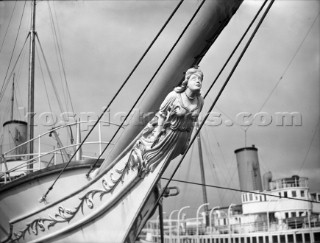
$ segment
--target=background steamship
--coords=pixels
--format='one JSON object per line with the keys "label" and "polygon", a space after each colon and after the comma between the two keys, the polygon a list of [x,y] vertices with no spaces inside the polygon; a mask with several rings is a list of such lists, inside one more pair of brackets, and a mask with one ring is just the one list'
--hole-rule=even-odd
{"label": "background steamship", "polygon": [[[165,243],[177,242],[204,243],[297,243],[315,243],[320,242],[320,192],[311,192],[309,188],[309,183],[308,178],[295,175],[289,177],[277,179],[273,179],[271,172],[265,173],[261,179],[257,149],[255,146],[238,149],[235,151],[237,162],[241,194],[241,204],[232,204],[224,206],[213,206],[208,203],[201,204],[196,211],[190,214],[197,216],[193,218],[186,218],[186,215],[181,212],[191,211],[188,206],[170,212],[169,218],[164,218],[162,223],[164,228],[160,229],[159,217],[148,221],[141,236],[142,242],[161,242],[161,231]],[[204,207],[209,205],[212,207],[206,211]]]}
{"label": "background steamship", "polygon": [[[159,200],[160,193],[175,194],[171,189],[158,188],[158,182],[169,175],[177,165],[177,161],[168,164],[159,164],[155,172],[142,179],[137,177],[136,171],[128,171],[126,165],[125,148],[141,130],[150,117],[143,115],[156,111],[167,94],[182,81],[186,70],[197,64],[204,72],[203,95],[209,93],[202,113],[206,113],[222,86],[221,82],[233,67],[237,69],[236,80],[231,80],[227,95],[220,98],[222,102],[216,108],[225,118],[242,110],[261,111],[277,88],[281,96],[268,112],[273,113],[275,109],[308,111],[301,129],[289,128],[276,131],[277,135],[302,137],[297,142],[309,140],[312,129],[318,130],[314,123],[319,110],[313,108],[316,99],[319,76],[317,53],[317,1],[293,1],[289,18],[282,19],[289,11],[286,1],[197,0],[183,1],[0,1],[1,36],[0,61],[1,75],[0,106],[1,135],[0,208],[0,242],[134,242],[144,226],[157,209],[162,210]],[[241,185],[242,189],[250,191],[242,196],[242,205],[225,204],[227,208],[208,207],[204,218],[198,212],[195,220],[179,217],[174,221],[171,204],[171,219],[163,219],[165,242],[260,242],[258,229],[270,232],[279,227],[296,228],[294,240],[306,242],[318,239],[318,223],[317,194],[309,194],[305,177],[291,177],[278,183],[270,182],[271,176],[265,178],[270,184],[268,193],[281,192],[280,198],[255,193],[262,190],[257,160],[253,159],[252,164],[240,168],[250,168],[252,179],[249,184]],[[209,126],[203,126],[204,134],[218,133],[219,144],[243,144],[243,130],[226,130],[221,126],[208,132]],[[254,38],[239,66],[234,66],[234,56],[225,71],[221,69],[244,33],[241,46],[245,51],[243,41],[249,43],[249,35]],[[140,241],[160,241],[159,220],[147,223],[147,233]],[[301,206],[278,211],[273,206],[277,203],[285,203],[295,190],[287,188],[297,188],[295,197],[308,200],[299,202]],[[268,136],[257,136],[253,126],[250,138],[256,142],[256,137],[264,137],[260,140],[266,147],[273,135],[268,129]],[[282,242],[283,237],[278,230],[271,238],[263,238],[264,242]],[[236,154],[249,153],[254,159],[256,148],[244,148]],[[95,117],[77,116],[84,111],[95,111]],[[265,38],[277,40],[277,44],[261,45]],[[296,105],[296,89],[305,95]],[[192,201],[200,190],[193,190],[187,199]],[[289,80],[291,89],[282,89],[281,84]],[[212,81],[220,70],[224,72],[217,82]],[[304,4],[303,15],[293,14]],[[302,47],[306,48],[302,56],[296,55]],[[113,112],[120,112],[118,119],[114,119]],[[241,184],[246,181],[242,170]],[[290,19],[296,24],[284,25]],[[291,242],[291,234],[283,238]],[[238,58],[242,51],[238,49],[235,53]],[[257,110],[257,103],[264,104]],[[252,31],[260,29],[255,36]],[[283,25],[281,31],[274,30]],[[215,85],[210,93],[209,86]],[[312,159],[310,168],[315,167]],[[310,148],[310,154],[317,156]],[[51,68],[52,62],[58,66]],[[149,229],[155,230],[151,236]],[[295,105],[289,108],[286,103]],[[261,210],[263,204],[268,206]]]}

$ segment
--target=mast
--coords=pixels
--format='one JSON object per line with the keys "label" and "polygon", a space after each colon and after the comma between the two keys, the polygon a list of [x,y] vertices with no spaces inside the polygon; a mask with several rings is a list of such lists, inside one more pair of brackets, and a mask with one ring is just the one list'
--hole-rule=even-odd
{"label": "mast", "polygon": [[[162,66],[153,81],[153,84],[144,95],[144,100],[137,108],[139,114],[135,113],[134,115],[145,114],[156,111],[160,106],[166,95],[183,80],[184,71],[194,65],[199,64],[204,55],[209,49],[241,4],[243,0],[229,0],[227,1],[206,1],[195,18],[190,25],[182,37],[175,47],[173,54],[169,55],[165,62],[166,64]],[[126,147],[145,126],[149,119],[140,119],[138,124],[135,122],[130,122],[126,128],[123,135],[119,140],[100,167],[99,173],[109,165]],[[166,52],[170,53],[169,48],[164,48],[160,50]],[[151,54],[147,58],[160,58]],[[153,50],[158,50],[155,46]]]}
{"label": "mast", "polygon": [[[205,176],[203,159],[202,150],[202,146],[201,142],[200,131],[197,136],[198,146],[199,154],[199,158],[201,177],[202,187],[203,199],[203,203],[208,203],[206,187],[206,183]],[[205,205],[204,210],[205,210],[206,220],[206,226],[208,226],[209,222],[209,218],[208,211],[209,213],[208,205]],[[197,129],[199,129],[199,124],[197,121]]]}
{"label": "mast", "polygon": [[14,102],[14,83],[15,79],[14,81],[15,75],[16,74],[13,74],[13,78],[12,89],[11,104],[11,109],[10,118],[11,122],[13,120],[13,116]]}
{"label": "mast", "polygon": [[[28,92],[28,106],[27,121],[28,125],[27,132],[27,140],[29,141],[33,139],[34,135],[34,89],[35,67],[35,37],[36,33],[35,29],[36,11],[36,0],[32,0],[32,16],[31,20],[30,41],[29,66]],[[29,154],[28,159],[32,159],[33,149],[33,141],[28,143],[27,152]],[[31,172],[34,166],[30,163],[27,168],[29,173],[30,172]]]}

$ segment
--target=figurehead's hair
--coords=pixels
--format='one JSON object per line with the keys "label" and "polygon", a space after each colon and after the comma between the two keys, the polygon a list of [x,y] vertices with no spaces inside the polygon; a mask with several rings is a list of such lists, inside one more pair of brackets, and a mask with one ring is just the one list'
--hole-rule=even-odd
{"label": "figurehead's hair", "polygon": [[[196,74],[200,76],[203,81],[203,72],[197,67],[199,66],[194,66],[196,67],[193,67],[187,70],[185,74],[185,77],[183,81],[179,87],[177,87],[174,89],[177,93],[181,93],[185,91],[187,87],[188,81],[191,75]],[[200,96],[200,93],[199,94]]]}

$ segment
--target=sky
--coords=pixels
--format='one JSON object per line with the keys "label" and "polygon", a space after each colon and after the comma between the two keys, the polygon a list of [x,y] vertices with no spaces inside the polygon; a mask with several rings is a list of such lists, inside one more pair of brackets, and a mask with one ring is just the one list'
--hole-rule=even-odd
{"label": "sky", "polygon": [[[238,189],[239,185],[234,150],[254,144],[258,149],[261,175],[272,170],[273,178],[290,177],[295,174],[308,177],[311,190],[316,191],[320,190],[319,119],[320,88],[319,69],[320,65],[319,18],[319,1],[277,0],[274,4],[233,75],[218,102],[211,117],[201,132],[206,180],[207,185],[225,186]],[[67,111],[73,111],[77,118],[85,119],[85,114],[90,114],[93,118],[100,114],[120,85],[125,79],[175,7],[179,1],[89,1],[40,1],[37,5],[37,32],[51,71],[52,76],[56,74],[55,84],[60,90],[61,102]],[[241,6],[200,63],[200,67],[204,73],[202,93],[205,93],[261,5],[263,1],[255,0],[246,0]],[[2,87],[19,27],[20,20],[24,5],[24,1],[1,1],[0,6],[0,82]],[[111,120],[118,123],[120,118],[116,114],[127,111],[145,84],[146,78],[160,60],[148,60],[143,62],[112,107],[110,113]],[[41,61],[37,61],[36,80],[36,108],[39,113],[48,111],[51,106],[59,124],[61,111],[55,108],[57,104],[50,80],[45,70],[45,64],[38,46],[37,52]],[[180,32],[193,13],[199,1],[187,0],[181,7],[168,28],[156,43],[152,55],[160,59],[164,54],[160,52],[162,46],[171,46],[177,32]],[[200,186],[171,183],[180,187],[180,194],[176,197],[164,199],[164,210],[168,215],[170,211],[188,205],[192,206],[187,213],[191,216],[195,215],[196,208],[202,203],[202,195]],[[21,55],[23,61],[18,62],[15,78],[16,87],[15,119],[24,119],[22,107],[26,107],[27,56],[25,48]],[[188,181],[201,182],[197,146],[195,143],[174,178]],[[240,202],[239,194],[231,191],[208,188],[210,207]],[[14,63],[27,35],[30,24],[30,2],[27,1],[11,65]],[[234,58],[205,100],[202,117],[210,106],[231,69]],[[9,87],[0,104],[0,118],[2,124],[8,118]],[[59,62],[62,58],[72,103],[68,102],[64,74]],[[287,112],[294,116],[292,124],[287,120],[282,124],[279,114]],[[36,127],[36,134],[48,130],[48,126],[43,126],[43,120],[38,117],[39,126]],[[114,128],[105,127],[103,139],[107,141]],[[176,162],[172,162],[164,176],[169,177]],[[59,41],[59,47],[54,45],[55,35]],[[10,21],[10,31],[6,30]],[[58,54],[58,47],[61,53],[61,59]],[[51,144],[55,141],[47,141]]]}

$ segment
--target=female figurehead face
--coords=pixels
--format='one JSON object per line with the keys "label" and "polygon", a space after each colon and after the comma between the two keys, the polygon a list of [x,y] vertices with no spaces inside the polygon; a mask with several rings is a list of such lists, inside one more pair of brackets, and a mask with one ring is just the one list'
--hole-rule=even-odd
{"label": "female figurehead face", "polygon": [[203,77],[202,73],[196,72],[192,74],[191,74],[188,80],[188,82],[187,86],[192,92],[196,92],[196,93],[200,92],[200,90],[202,86],[202,77]]}
{"label": "female figurehead face", "polygon": [[194,67],[188,69],[185,74],[185,77],[181,85],[180,86],[175,88],[175,90],[177,93],[181,93],[186,91],[187,87],[191,92],[194,92],[198,94],[196,95],[200,95],[200,90],[202,86],[203,74],[201,70],[196,67]]}

